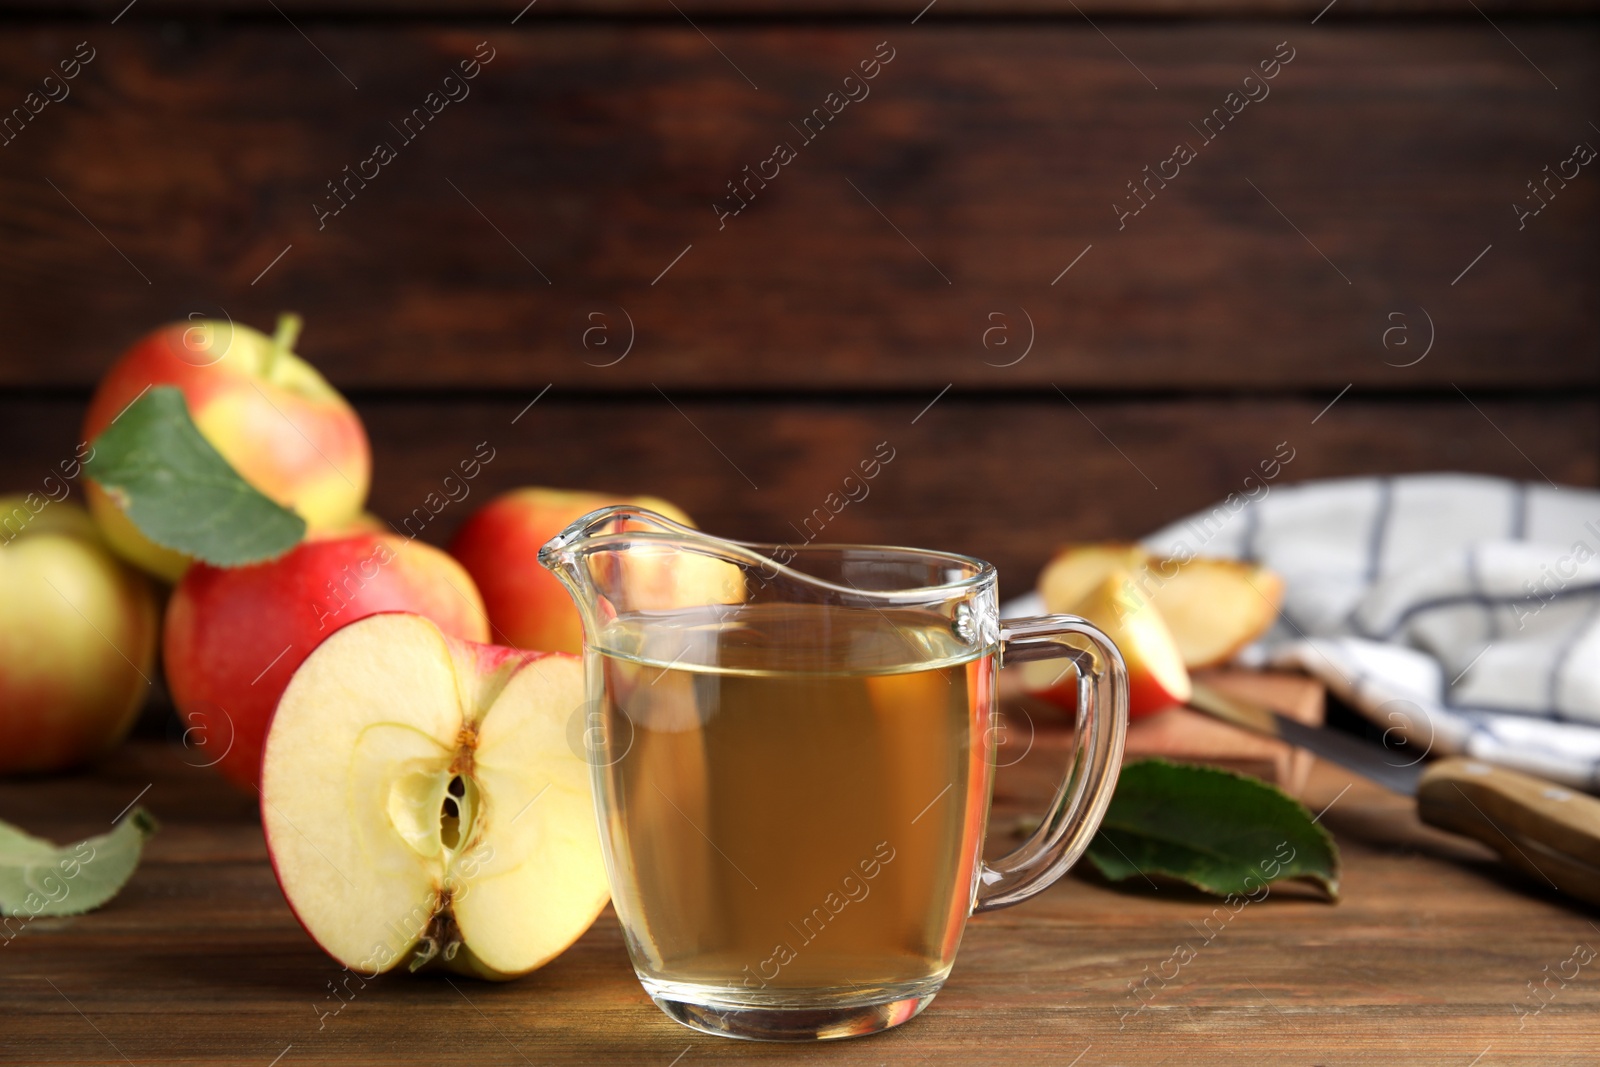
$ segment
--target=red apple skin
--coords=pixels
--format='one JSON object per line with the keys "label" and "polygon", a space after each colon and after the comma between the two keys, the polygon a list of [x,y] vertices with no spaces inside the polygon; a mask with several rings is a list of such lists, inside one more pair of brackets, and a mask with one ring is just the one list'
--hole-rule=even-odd
{"label": "red apple skin", "polygon": [[[1135,721],[1186,703],[1187,696],[1175,693],[1142,665],[1137,667],[1131,662],[1127,664],[1129,693],[1129,721]],[[1067,677],[1060,683],[1048,689],[1030,692],[1030,695],[1051,702],[1069,713],[1077,713],[1077,677],[1075,672],[1069,671]]]}
{"label": "red apple skin", "polygon": [[150,580],[109,551],[85,510],[66,502],[46,502],[32,495],[0,498],[0,634],[0,774],[50,772],[70,768],[113,748],[130,729],[151,690],[159,622],[156,592]]}
{"label": "red apple skin", "polygon": [[581,617],[565,588],[536,560],[539,548],[581,516],[605,506],[628,504],[653,510],[683,525],[693,526],[692,520],[677,507],[656,497],[624,497],[588,492],[531,487],[510,491],[489,501],[466,521],[450,545],[450,553],[467,569],[483,594],[495,640],[523,649],[573,653],[581,652],[583,640]]}
{"label": "red apple skin", "polygon": [[[296,511],[314,529],[332,529],[359,515],[370,485],[371,449],[362,422],[344,398],[308,364],[253,328],[224,322],[198,321],[171,324],[154,331],[132,346],[107,372],[92,398],[82,430],[83,441],[92,442],[126,407],[152,386],[173,386],[182,390],[190,415],[202,435],[246,481],[279,504]],[[148,541],[104,491],[91,482],[87,485],[90,508],[112,548],[135,564],[169,581],[176,581],[188,564],[187,557]]]}
{"label": "red apple skin", "polygon": [[[163,635],[164,666],[174,704],[198,745],[215,746],[217,765],[232,781],[249,790],[258,786],[262,748],[272,714],[295,669],[330,633],[358,619],[384,611],[413,612],[434,620],[447,635],[474,642],[488,642],[490,630],[482,599],[469,575],[443,551],[393,534],[358,534],[306,541],[276,560],[252,566],[225,569],[193,564],[175,590],[166,612]],[[213,748],[197,747],[209,759]]]}
{"label": "red apple skin", "polygon": [[[1138,719],[1186,702],[1191,694],[1191,682],[1176,643],[1153,603],[1141,597],[1129,597],[1125,591],[1133,587],[1128,572],[1118,569],[1110,572],[1102,583],[1071,610],[1099,628],[1114,642],[1124,658],[1129,690],[1129,720]],[[1070,671],[1055,684],[1032,690],[1033,694],[1074,713],[1077,708],[1077,673]],[[1060,668],[1047,661],[1039,666],[1054,671]]]}

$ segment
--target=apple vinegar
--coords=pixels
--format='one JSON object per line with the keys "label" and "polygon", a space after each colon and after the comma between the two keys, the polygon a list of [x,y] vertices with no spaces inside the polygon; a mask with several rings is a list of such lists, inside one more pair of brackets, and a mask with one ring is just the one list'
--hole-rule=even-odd
{"label": "apple vinegar", "polygon": [[987,730],[993,710],[994,656],[952,634],[950,620],[932,611],[888,608],[880,612],[812,604],[752,604],[615,618],[589,646],[590,693],[604,693],[600,746],[592,755],[615,905],[642,978],[664,991],[714,988],[723,1000],[847,987],[868,994],[945,978],[975,896],[991,774]]}

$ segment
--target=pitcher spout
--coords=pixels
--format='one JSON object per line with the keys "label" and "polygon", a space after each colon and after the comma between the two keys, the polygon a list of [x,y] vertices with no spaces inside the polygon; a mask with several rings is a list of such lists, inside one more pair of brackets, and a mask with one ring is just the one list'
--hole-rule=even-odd
{"label": "pitcher spout", "polygon": [[581,516],[542,546],[537,554],[538,562],[553,573],[577,599],[585,596],[588,585],[578,565],[584,549],[598,538],[631,530],[656,530],[675,535],[706,536],[650,510],[631,505],[615,505],[598,509]]}
{"label": "pitcher spout", "polygon": [[749,555],[748,550],[676,522],[653,511],[633,505],[616,505],[592,511],[578,519],[540,548],[537,560],[561,582],[575,603],[582,619],[586,638],[590,643],[603,627],[621,614],[633,611],[685,609],[743,601],[745,589],[743,571],[733,556]]}

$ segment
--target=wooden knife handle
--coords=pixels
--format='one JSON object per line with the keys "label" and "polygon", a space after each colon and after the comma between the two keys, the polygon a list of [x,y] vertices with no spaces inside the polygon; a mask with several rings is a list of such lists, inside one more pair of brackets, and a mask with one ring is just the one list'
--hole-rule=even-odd
{"label": "wooden knife handle", "polygon": [[1425,823],[1474,838],[1495,850],[1507,863],[1570,896],[1600,905],[1600,799],[1535,777],[1468,758],[1448,758],[1432,763],[1421,778],[1417,794],[1419,815]]}

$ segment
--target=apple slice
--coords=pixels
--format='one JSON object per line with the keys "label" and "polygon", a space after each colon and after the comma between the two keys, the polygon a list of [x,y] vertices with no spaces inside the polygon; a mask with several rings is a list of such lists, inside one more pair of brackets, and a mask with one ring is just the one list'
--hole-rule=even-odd
{"label": "apple slice", "polygon": [[514,977],[544,965],[575,941],[593,922],[609,898],[586,763],[567,745],[567,721],[584,700],[582,666],[571,655],[527,652],[453,639],[420,615],[383,612],[336,630],[310,654],[292,677],[274,715],[262,759],[261,810],[268,848],[280,886],[297,918],[315,941],[339,962],[370,977],[409,960],[411,970],[432,966],[495,980]]}
{"label": "apple slice", "polygon": [[1169,559],[1152,565],[1150,598],[1167,623],[1188,668],[1197,669],[1222,664],[1272,626],[1282,602],[1284,583],[1277,574],[1257,565],[1229,559],[1197,558],[1184,562]]}
{"label": "apple slice", "polygon": [[1058,552],[1040,575],[1039,590],[1048,611],[1081,614],[1076,606],[1114,570],[1125,570],[1129,576],[1126,598],[1150,599],[1159,608],[1183,656],[1185,666],[1191,670],[1222,664],[1268,629],[1276,617],[1283,597],[1283,580],[1274,573],[1252,563],[1216,558],[1155,558],[1138,545],[1110,542],[1070,545]]}
{"label": "apple slice", "polygon": [[1145,549],[1135,544],[1108,542],[1069,545],[1060,550],[1049,562],[1039,578],[1038,588],[1049,612],[1070,612],[1114,571],[1123,570],[1136,575],[1146,567],[1149,557]]}
{"label": "apple slice", "polygon": [[[1080,616],[1104,631],[1122,653],[1128,674],[1130,719],[1140,717],[1187,701],[1191,693],[1190,679],[1177,645],[1159,610],[1146,598],[1136,595],[1131,574],[1126,570],[1114,569],[1081,601],[1068,612]],[[1076,674],[1057,660],[1042,660],[1022,664],[1024,688],[1071,711],[1077,709]]]}

